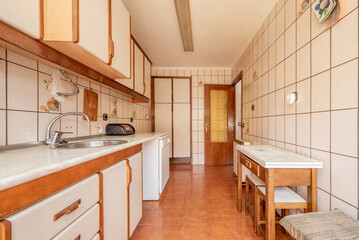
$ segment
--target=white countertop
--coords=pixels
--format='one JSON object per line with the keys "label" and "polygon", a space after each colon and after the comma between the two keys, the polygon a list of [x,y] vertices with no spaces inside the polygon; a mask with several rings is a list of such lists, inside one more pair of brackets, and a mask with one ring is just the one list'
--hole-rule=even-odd
{"label": "white countertop", "polygon": [[267,145],[253,145],[249,146],[237,145],[236,149],[250,158],[265,168],[323,168],[323,163],[320,161],[303,156],[295,153],[277,148]]}
{"label": "white countertop", "polygon": [[106,155],[134,146],[141,143],[157,139],[164,135],[168,135],[165,133],[136,133],[135,135],[125,136],[101,136],[97,138],[86,139],[79,141],[106,140],[127,140],[128,143],[117,145],[95,148],[69,149],[51,149],[48,145],[44,145],[23,149],[0,152],[0,191],[44,176],[100,157]]}

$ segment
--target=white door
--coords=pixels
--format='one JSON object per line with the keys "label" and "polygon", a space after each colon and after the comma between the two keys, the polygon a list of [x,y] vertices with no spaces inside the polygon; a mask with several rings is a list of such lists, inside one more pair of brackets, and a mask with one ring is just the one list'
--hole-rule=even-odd
{"label": "white door", "polygon": [[145,63],[144,61],[145,69],[145,74],[144,72],[145,80],[145,88],[144,95],[149,98],[151,97],[151,63],[145,56]]}
{"label": "white door", "polygon": [[[154,78],[154,92],[155,98],[154,96],[155,104],[155,131],[158,132],[168,133],[170,136],[170,140],[172,141],[172,78]],[[170,144],[170,157],[172,157],[172,144]]]}
{"label": "white door", "polygon": [[111,13],[112,23],[112,39],[114,42],[114,56],[112,59],[112,65],[110,65],[125,76],[125,77],[130,78],[130,54],[131,49],[130,44],[131,40],[130,25],[130,16],[128,11],[121,0],[111,0],[111,7],[112,15]]}
{"label": "white door", "polygon": [[99,59],[106,63],[110,62],[109,61],[109,33],[108,10],[108,1],[90,0],[79,0],[79,40],[78,45],[95,56]]}
{"label": "white door", "polygon": [[1,0],[0,15],[0,20],[15,28],[28,35],[34,38],[39,39],[40,29],[40,17],[39,9],[40,11],[39,1],[23,1],[5,0]]}
{"label": "white door", "polygon": [[173,143],[173,157],[181,158],[184,157],[190,157],[191,141],[191,116],[190,93],[190,87],[191,89],[190,79],[174,78],[173,81]]}
{"label": "white door", "polygon": [[[168,133],[170,137],[171,140],[172,138],[172,107],[171,103],[156,103],[155,106],[155,131],[157,132]],[[169,154],[170,152],[170,158],[172,155],[172,147],[170,144]]]}
{"label": "white door", "polygon": [[134,90],[139,93],[143,95],[144,93],[144,56],[142,52],[136,44],[134,46],[134,72],[135,86]]}
{"label": "white door", "polygon": [[139,153],[129,158],[129,164],[131,168],[132,178],[132,180],[130,184],[129,191],[130,197],[129,195],[130,204],[129,202],[130,210],[130,238],[142,217],[142,201],[143,203],[142,194],[142,155],[143,154]]}
{"label": "white door", "polygon": [[190,150],[191,144],[190,137],[191,139],[190,123],[191,119],[190,118],[191,107],[190,104],[182,103],[174,103],[173,106],[173,157],[178,158],[186,157],[190,157]]}
{"label": "white door", "polygon": [[241,139],[241,130],[242,130],[241,126],[239,126],[240,121],[241,123],[241,82],[238,82],[235,87],[236,97],[235,95],[236,107],[235,111],[236,121],[236,139]]}
{"label": "white door", "polygon": [[134,43],[132,39],[131,38],[130,45],[130,50],[131,54],[130,59],[130,78],[119,79],[115,79],[115,81],[116,81],[133,90],[134,88],[134,84],[133,80],[134,76],[134,66],[133,57],[134,51],[133,53]]}
{"label": "white door", "polygon": [[104,211],[104,238],[107,240],[127,240],[127,180],[126,161],[125,160],[113,166],[102,171],[103,175],[103,189]]}

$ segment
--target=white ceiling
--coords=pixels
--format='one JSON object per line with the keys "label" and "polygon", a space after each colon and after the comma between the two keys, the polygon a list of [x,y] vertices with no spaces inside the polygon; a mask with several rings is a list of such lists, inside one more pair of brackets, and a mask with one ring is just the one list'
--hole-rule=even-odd
{"label": "white ceiling", "polygon": [[132,17],[132,34],[140,44],[152,61],[154,66],[167,67],[233,67],[236,62],[245,49],[263,21],[277,0],[190,0],[194,48],[194,52],[184,52],[175,9],[173,0],[122,0],[128,9]]}

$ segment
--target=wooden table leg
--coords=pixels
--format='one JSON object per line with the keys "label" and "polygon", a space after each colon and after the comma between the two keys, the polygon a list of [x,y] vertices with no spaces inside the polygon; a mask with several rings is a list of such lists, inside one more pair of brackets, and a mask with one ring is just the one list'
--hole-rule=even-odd
{"label": "wooden table leg", "polygon": [[307,212],[316,212],[317,210],[317,169],[311,169],[311,185],[307,187],[307,200],[308,204],[307,208]]}
{"label": "wooden table leg", "polygon": [[266,169],[266,191],[265,208],[266,206],[265,212],[266,227],[265,225],[266,232],[266,235],[265,239],[268,240],[275,240],[275,216],[274,195],[274,169]]}
{"label": "wooden table leg", "polygon": [[238,178],[237,185],[237,210],[238,212],[242,212],[242,165],[240,161],[240,153],[238,150],[237,159],[237,174]]}

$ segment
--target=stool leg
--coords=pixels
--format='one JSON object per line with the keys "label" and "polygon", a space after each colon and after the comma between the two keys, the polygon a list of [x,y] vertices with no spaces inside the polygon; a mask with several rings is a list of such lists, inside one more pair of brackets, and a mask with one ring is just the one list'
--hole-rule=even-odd
{"label": "stool leg", "polygon": [[260,196],[259,196],[257,187],[255,187],[254,190],[254,232],[258,235],[259,235],[258,226],[260,223],[260,212],[261,208],[260,203]]}
{"label": "stool leg", "polygon": [[246,175],[245,190],[245,215],[248,215],[249,214],[248,210],[249,204],[249,187],[248,178]]}

